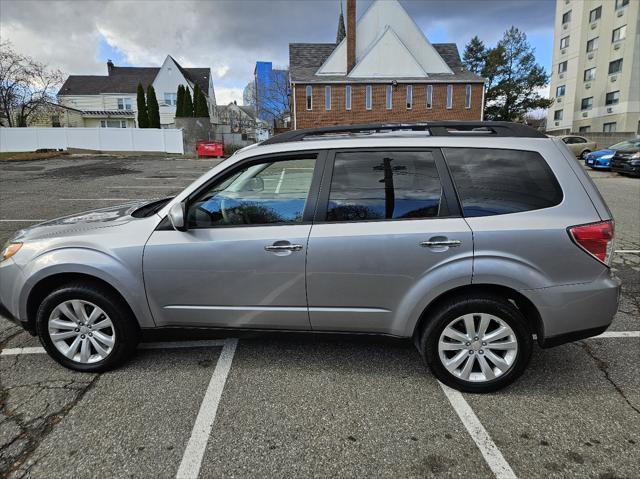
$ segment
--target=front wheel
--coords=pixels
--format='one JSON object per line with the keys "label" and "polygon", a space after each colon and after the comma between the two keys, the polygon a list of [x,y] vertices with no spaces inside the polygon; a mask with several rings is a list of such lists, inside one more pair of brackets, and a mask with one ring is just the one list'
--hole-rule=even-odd
{"label": "front wheel", "polygon": [[113,293],[94,286],[79,283],[61,286],[45,297],[38,310],[36,320],[38,335],[43,346],[50,356],[65,367],[82,372],[101,372],[113,369],[133,354],[139,339],[139,328],[124,301]]}
{"label": "front wheel", "polygon": [[431,314],[419,342],[420,351],[427,364],[438,379],[444,383],[456,389],[467,392],[483,393],[498,390],[512,383],[522,374],[528,363],[532,352],[532,335],[523,316],[517,308],[505,299],[497,297],[474,297],[457,298],[443,305]]}
{"label": "front wheel", "polygon": [[582,160],[586,160],[586,156],[591,152],[590,150],[586,150],[581,153],[580,157]]}

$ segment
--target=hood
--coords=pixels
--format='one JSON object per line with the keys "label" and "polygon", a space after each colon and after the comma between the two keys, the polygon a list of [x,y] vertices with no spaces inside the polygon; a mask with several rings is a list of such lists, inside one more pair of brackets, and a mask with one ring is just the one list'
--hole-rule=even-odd
{"label": "hood", "polygon": [[588,154],[587,157],[592,158],[599,158],[603,156],[612,155],[616,152],[615,151],[610,149],[602,149],[604,150],[599,150]]}
{"label": "hood", "polygon": [[17,232],[12,241],[22,241],[30,239],[38,239],[61,236],[69,234],[75,234],[80,232],[116,226],[125,224],[135,219],[131,214],[138,209],[143,206],[150,203],[150,200],[140,200],[116,206],[87,211],[82,213],[63,217],[41,223]]}

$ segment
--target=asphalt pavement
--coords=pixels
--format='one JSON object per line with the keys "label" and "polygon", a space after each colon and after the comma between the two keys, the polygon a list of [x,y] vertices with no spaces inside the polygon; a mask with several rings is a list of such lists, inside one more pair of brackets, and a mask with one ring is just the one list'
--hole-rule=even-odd
{"label": "asphalt pavement", "polygon": [[[122,369],[102,374],[84,374],[66,370],[43,354],[38,340],[0,317],[0,477],[20,478],[165,477],[362,477],[638,478],[640,469],[640,180],[603,172],[589,172],[616,217],[616,252],[612,268],[623,281],[620,309],[607,335],[545,350],[535,347],[530,367],[515,385],[490,395],[461,394],[442,387],[423,364],[410,341],[368,336],[243,333],[237,341],[214,333],[185,336],[199,341],[174,341],[185,337],[152,337]],[[87,155],[37,161],[0,162],[0,243],[17,230],[47,219],[140,198],[171,196],[213,166],[217,161],[153,157],[119,157]]]}

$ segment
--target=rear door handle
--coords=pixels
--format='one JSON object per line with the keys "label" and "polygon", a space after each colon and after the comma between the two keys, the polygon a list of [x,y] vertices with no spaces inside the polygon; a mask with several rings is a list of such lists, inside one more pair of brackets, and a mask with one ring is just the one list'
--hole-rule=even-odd
{"label": "rear door handle", "polygon": [[303,246],[298,244],[291,244],[287,245],[269,245],[264,247],[264,250],[269,252],[292,251],[298,251],[302,250]]}
{"label": "rear door handle", "polygon": [[425,247],[458,247],[463,243],[459,240],[440,240],[436,241],[424,241],[420,243],[420,246]]}

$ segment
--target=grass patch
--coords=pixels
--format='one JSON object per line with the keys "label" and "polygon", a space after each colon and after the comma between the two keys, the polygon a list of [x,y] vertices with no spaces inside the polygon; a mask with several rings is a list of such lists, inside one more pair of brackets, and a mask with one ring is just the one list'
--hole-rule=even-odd
{"label": "grass patch", "polygon": [[50,158],[62,156],[70,154],[66,151],[54,151],[52,152],[0,152],[0,161],[16,161],[37,160]]}

